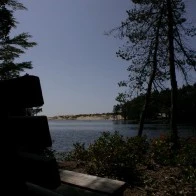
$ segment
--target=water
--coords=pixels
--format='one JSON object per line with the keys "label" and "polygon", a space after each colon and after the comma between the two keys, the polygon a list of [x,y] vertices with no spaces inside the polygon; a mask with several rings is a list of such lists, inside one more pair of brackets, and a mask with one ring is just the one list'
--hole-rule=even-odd
{"label": "water", "polygon": [[[131,137],[137,135],[138,124],[125,123],[122,121],[115,121],[109,120],[101,121],[97,121],[67,120],[49,120],[49,126],[51,135],[53,142],[53,149],[60,152],[67,152],[73,149],[73,143],[79,142],[81,143],[85,143],[87,146],[99,137],[103,131],[108,131],[112,132],[117,131],[121,134],[126,137]],[[144,127],[144,134],[146,134],[148,138],[158,137],[161,134],[167,134],[169,129],[168,125],[158,124],[146,124]],[[187,126],[179,126],[179,135],[182,137],[188,137],[194,135],[195,131],[192,126],[185,125]]]}

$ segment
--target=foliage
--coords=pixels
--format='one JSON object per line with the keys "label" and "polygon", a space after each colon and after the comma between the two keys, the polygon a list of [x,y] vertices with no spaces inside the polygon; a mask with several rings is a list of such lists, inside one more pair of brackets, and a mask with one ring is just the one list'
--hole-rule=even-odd
{"label": "foliage", "polygon": [[127,142],[126,147],[128,151],[128,153],[131,153],[135,163],[138,164],[145,163],[146,156],[148,152],[149,146],[149,142],[147,141],[147,137],[145,136],[142,137],[136,136],[135,137],[131,137],[126,140]]}
{"label": "foliage", "polygon": [[183,167],[182,174],[182,176],[185,182],[187,181],[191,183],[196,183],[196,167],[189,165],[191,166],[185,167]]}
{"label": "foliage", "polygon": [[118,114],[120,113],[124,119],[125,121],[127,118],[127,106],[126,108],[127,98],[128,98],[126,94],[124,93],[119,93],[117,97],[116,96],[116,101],[120,102],[118,103],[120,104],[115,105],[113,109],[113,112],[117,114]]}
{"label": "foliage", "polygon": [[152,140],[151,140],[149,152],[150,154],[149,158],[150,157],[157,163],[162,165],[166,165],[185,166],[189,166],[194,167],[196,164],[196,145],[195,141],[191,141],[183,139],[180,140],[177,148],[174,147],[174,144],[171,140],[169,136],[161,136],[160,138],[156,138]]}
{"label": "foliage", "polygon": [[191,138],[186,140],[181,140],[179,150],[178,148],[178,152],[176,156],[176,164],[183,166],[188,166],[186,165],[193,167],[191,166],[195,167],[196,165],[196,143],[195,139],[192,140]]}
{"label": "foliage", "polygon": [[117,132],[113,133],[107,132],[103,132],[101,136],[92,144],[90,144],[88,148],[85,148],[85,144],[77,143],[74,144],[74,149],[67,155],[66,160],[74,160],[78,162],[85,162],[86,169],[89,173],[94,174],[101,176],[106,176],[116,178],[123,178],[131,172],[136,169],[136,164],[145,164],[149,163],[152,159],[155,164],[165,165],[183,166],[190,166],[195,167],[196,163],[196,147],[195,140],[188,140],[182,139],[180,140],[178,148],[174,148],[173,144],[169,136],[160,136],[159,138],[155,138],[148,141],[146,137],[142,137],[134,136],[136,137],[125,138]]}
{"label": "foliage", "polygon": [[80,143],[78,142],[73,144],[74,148],[71,152],[69,152],[66,158],[66,159],[71,160],[73,159],[74,160],[78,162],[80,162],[88,160],[88,152],[85,148],[85,144],[84,143]]}
{"label": "foliage", "polygon": [[170,137],[164,135],[148,141],[146,137],[137,137],[125,138],[117,132],[113,133],[107,132],[103,132],[101,136],[92,144],[87,148],[85,148],[85,144],[76,143],[73,150],[67,155],[66,160],[77,161],[77,163],[81,163],[87,173],[104,177],[123,180],[131,184],[136,184],[143,187],[147,195],[161,195],[162,192],[165,195],[190,195],[195,192],[196,172],[196,147],[195,138],[181,139],[179,142],[178,148],[173,148],[173,144]]}
{"label": "foliage", "polygon": [[54,156],[55,152],[52,148],[46,148],[44,149],[39,152],[37,152],[39,155],[44,156],[51,158],[55,158],[55,154]]}
{"label": "foliage", "polygon": [[[170,79],[169,73],[168,56],[168,47],[169,39],[168,30],[169,32],[168,6],[171,6],[172,10],[173,29],[175,61],[175,67],[181,71],[186,81],[188,77],[187,73],[195,68],[195,55],[193,50],[186,46],[185,41],[188,37],[193,37],[196,33],[196,28],[188,23],[185,17],[185,3],[181,0],[176,0],[172,1],[168,0],[158,1],[160,0],[140,1],[132,1],[133,3],[132,9],[127,11],[127,18],[121,23],[120,27],[114,29],[107,34],[115,34],[115,36],[126,41],[117,53],[117,56],[129,62],[128,72],[129,72],[128,80],[119,82],[120,86],[131,88],[131,91],[142,91],[146,89],[152,69],[153,63],[155,61],[157,62],[157,66],[155,76],[153,83],[153,88],[156,89],[163,86],[163,81]],[[158,43],[157,48],[156,57],[154,60],[155,45]]]}
{"label": "foliage", "polygon": [[127,18],[121,23],[120,27],[114,29],[108,34],[116,33],[118,38],[126,40],[123,45],[116,54],[124,60],[129,61],[129,65],[127,69],[129,73],[128,80],[119,82],[120,86],[129,88],[129,92],[128,96],[134,96],[145,92],[145,100],[141,111],[138,135],[141,136],[143,129],[152,90],[162,89],[164,87],[165,81],[170,80],[171,88],[170,116],[171,137],[176,144],[178,139],[177,122],[177,89],[178,89],[176,77],[176,69],[184,76],[184,80],[188,83],[188,73],[195,70],[196,71],[195,51],[186,45],[186,39],[196,35],[196,28],[188,23],[185,17],[186,10],[185,9],[185,4],[183,0],[161,0],[163,1],[155,0],[132,0],[133,5],[131,9],[127,11]]}
{"label": "foliage", "polygon": [[32,68],[32,64],[30,61],[26,62],[19,62],[15,60],[20,57],[23,53],[24,54],[27,49],[32,47],[36,45],[36,43],[28,40],[31,38],[31,35],[27,33],[21,33],[12,37],[10,35],[13,28],[15,28],[17,23],[18,23],[14,17],[14,11],[18,10],[22,10],[26,9],[22,4],[15,0],[5,0],[0,3],[0,18],[1,16],[0,25],[0,79],[9,79],[14,77],[18,77],[22,71],[23,72],[26,69],[30,69]]}
{"label": "foliage", "polygon": [[37,116],[38,113],[42,112],[42,108],[38,107],[34,107],[36,108],[27,108],[26,111],[27,115],[30,116]]}
{"label": "foliage", "polygon": [[[192,85],[183,86],[178,89],[178,99],[177,106],[178,104],[177,112],[178,110],[177,117],[177,122],[182,123],[195,123],[196,109],[196,84]],[[170,89],[166,89],[166,90],[152,92],[150,100],[149,105],[146,112],[146,120],[156,120],[160,119],[169,121],[170,111]],[[126,118],[130,120],[135,120],[139,121],[140,115],[141,112],[144,99],[144,95],[141,95],[129,101],[128,101],[123,105],[122,105],[118,107],[125,108],[126,108],[127,113],[127,117]]]}
{"label": "foliage", "polygon": [[160,169],[159,173],[158,171],[158,176],[153,172],[147,173],[144,180],[144,184],[146,192],[146,195],[169,195],[173,196],[173,195],[177,196],[182,195],[194,195],[195,191],[195,181],[190,182],[189,180],[183,178],[185,177],[182,174],[182,169],[180,168],[168,166]]}
{"label": "foliage", "polygon": [[127,181],[132,182],[136,179],[136,164],[142,160],[147,148],[148,144],[145,137],[124,138],[116,131],[113,135],[109,132],[103,132],[101,136],[92,144],[86,150],[84,144],[78,143],[74,144],[74,150],[68,154],[69,159],[78,161],[85,162],[85,167],[86,171],[90,174],[101,176],[106,176],[111,178],[115,178],[122,179]]}
{"label": "foliage", "polygon": [[150,151],[150,155],[151,157],[156,163],[165,165],[174,164],[175,151],[173,150],[174,144],[171,142],[170,137],[166,136],[162,136],[159,138],[153,139],[151,142]]}
{"label": "foliage", "polygon": [[96,140],[94,144],[90,145],[88,151],[89,152],[90,164],[88,164],[88,168],[87,171],[92,174],[96,174],[100,176],[117,177],[121,179],[124,177],[133,175],[133,172],[135,167],[135,163],[133,157],[128,153],[128,149],[126,147],[126,142],[123,138],[123,137],[116,133],[112,135],[108,132],[104,132],[101,137]]}

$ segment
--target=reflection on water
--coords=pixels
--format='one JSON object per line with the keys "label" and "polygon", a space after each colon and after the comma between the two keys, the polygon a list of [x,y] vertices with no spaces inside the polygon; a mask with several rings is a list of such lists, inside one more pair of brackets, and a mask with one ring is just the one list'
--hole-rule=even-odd
{"label": "reflection on water", "polygon": [[[79,142],[83,143],[87,146],[95,140],[101,135],[101,132],[108,131],[112,132],[117,131],[125,137],[131,137],[137,135],[138,124],[131,124],[126,121],[112,121],[108,120],[102,121],[98,121],[66,120],[57,120],[55,121],[49,120],[49,126],[51,135],[53,142],[53,149],[60,151],[70,151],[73,147],[73,143]],[[165,124],[146,124],[144,127],[144,134],[149,138],[157,137],[161,135],[169,133],[169,126]],[[179,130],[179,135],[182,137],[189,137],[195,134],[195,129],[191,126],[185,125],[187,126],[178,126]]]}

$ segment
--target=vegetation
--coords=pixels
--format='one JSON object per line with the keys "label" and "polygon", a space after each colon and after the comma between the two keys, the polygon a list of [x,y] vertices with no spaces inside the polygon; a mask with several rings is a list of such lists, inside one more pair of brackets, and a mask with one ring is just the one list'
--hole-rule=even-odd
{"label": "vegetation", "polygon": [[[32,62],[30,61],[21,62],[17,59],[22,55],[24,54],[26,50],[33,47],[38,45],[34,42],[28,40],[32,37],[29,33],[24,32],[17,35],[12,35],[11,34],[18,23],[15,18],[14,16],[14,12],[20,10],[25,10],[27,9],[23,4],[16,0],[1,0],[0,3],[0,58],[0,80],[4,80],[19,77],[21,73],[25,71],[27,69],[32,69]],[[38,113],[43,109],[40,108],[28,108],[27,111],[27,115],[34,115]]]}
{"label": "vegetation", "polygon": [[178,138],[177,125],[177,89],[176,70],[182,73],[186,82],[188,82],[188,72],[196,69],[195,55],[195,51],[186,46],[184,40],[189,37],[195,36],[196,30],[194,27],[187,25],[185,17],[185,5],[183,0],[165,0],[160,2],[159,0],[132,0],[134,7],[126,12],[128,16],[126,20],[122,22],[120,27],[111,31],[111,33],[116,32],[121,39],[125,39],[126,43],[119,50],[116,55],[130,62],[128,69],[129,73],[129,80],[120,82],[118,86],[129,87],[129,93],[125,92],[125,96],[121,93],[118,97],[127,97],[144,93],[144,103],[141,111],[138,135],[141,136],[143,128],[144,121],[147,115],[146,112],[149,104],[151,91],[154,90],[160,90],[164,85],[164,81],[169,79],[171,84],[170,111],[171,136],[176,143]]}
{"label": "vegetation", "polygon": [[113,134],[105,131],[96,141],[87,148],[82,144],[78,143],[74,144],[74,150],[67,154],[63,161],[77,161],[77,167],[83,167],[85,172],[103,177],[106,177],[123,180],[143,190],[144,195],[191,195],[195,192],[196,172],[196,147],[195,138],[183,139],[180,140],[180,145],[178,149],[173,148],[174,143],[172,142],[170,137],[166,136],[162,136],[159,138],[148,140],[145,136],[141,137],[124,138],[117,131]]}
{"label": "vegetation", "polygon": [[[192,85],[188,85],[178,89],[177,116],[177,122],[180,123],[191,123],[195,124],[196,108],[196,84]],[[159,91],[161,92],[157,91],[152,92],[152,93],[149,100],[149,105],[146,112],[147,115],[146,122],[151,122],[159,120],[159,121],[163,122],[167,122],[169,121],[170,113],[170,89],[165,89],[167,90]],[[140,116],[141,110],[142,112],[143,103],[145,99],[145,95],[141,95],[129,101],[125,102],[124,105],[119,105],[114,107],[116,115],[117,114],[122,114],[122,116],[126,115],[126,119],[133,120],[139,122]],[[120,112],[124,110],[127,112]]]}
{"label": "vegetation", "polygon": [[21,33],[17,35],[11,36],[11,33],[14,27],[15,29],[17,24],[18,23],[14,17],[14,12],[17,10],[26,10],[26,8],[22,4],[15,0],[4,0],[0,2],[0,19],[1,17],[0,24],[0,79],[2,80],[17,77],[26,69],[30,69],[32,68],[32,64],[30,61],[26,62],[19,62],[15,59],[19,58],[22,54],[24,54],[27,49],[32,47],[36,45],[36,43],[28,40],[31,38],[31,35],[27,33]]}
{"label": "vegetation", "polygon": [[92,114],[85,114],[69,115],[62,115],[51,117],[51,119],[58,119],[71,120],[84,119],[88,120],[89,118],[89,120],[98,119],[102,119],[104,120],[111,119],[115,118],[114,113],[96,113]]}

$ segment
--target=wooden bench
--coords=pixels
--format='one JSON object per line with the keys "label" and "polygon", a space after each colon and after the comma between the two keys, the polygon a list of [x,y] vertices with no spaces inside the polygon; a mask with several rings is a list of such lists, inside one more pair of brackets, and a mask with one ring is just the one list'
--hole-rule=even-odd
{"label": "wooden bench", "polygon": [[16,145],[22,147],[23,145],[25,149],[36,149],[43,149],[47,147],[51,147],[52,146],[52,142],[49,129],[47,117],[45,116],[12,116],[7,118],[9,123],[8,123],[7,127],[16,142]]}
{"label": "wooden bench", "polygon": [[[52,142],[49,129],[47,117],[45,116],[29,116],[28,108],[39,107],[44,104],[39,77],[28,75],[13,79],[0,81],[0,90],[1,94],[0,99],[0,126],[2,139],[7,144],[1,147],[2,150],[3,148],[1,170],[5,173],[1,176],[3,180],[2,187],[12,187],[7,189],[7,195],[11,195],[11,192],[14,191],[16,195],[29,195],[26,191],[29,189],[26,183],[31,183],[38,187],[48,189],[56,189],[61,183],[56,160],[53,156],[49,157],[46,155],[47,147],[52,147]],[[39,196],[39,193],[34,194]]]}
{"label": "wooden bench", "polygon": [[60,170],[60,174],[61,180],[62,183],[74,186],[96,192],[101,193],[107,195],[123,195],[124,190],[128,187],[127,183],[122,181],[109,179],[107,178],[103,178],[95,176],[85,174],[72,171],[64,170]]}
{"label": "wooden bench", "polygon": [[[0,99],[0,122],[1,136],[6,143],[6,145],[2,145],[1,149],[3,149],[2,158],[3,159],[1,169],[7,173],[1,177],[3,180],[2,185],[6,187],[8,184],[7,195],[12,195],[11,193],[12,189],[16,195],[42,196],[75,195],[73,196],[84,195],[110,195],[122,195],[127,185],[125,182],[98,177],[65,170],[58,170],[56,159],[52,156],[48,156],[44,153],[47,148],[52,146],[52,142],[49,129],[47,117],[45,116],[28,116],[27,112],[29,108],[38,107],[42,106],[44,103],[40,82],[38,77],[29,75],[13,79],[0,81],[0,90],[1,94]],[[60,194],[58,191],[59,187],[64,190]],[[61,185],[65,183],[68,189],[64,188],[66,187]]]}
{"label": "wooden bench", "polygon": [[34,184],[27,182],[26,185],[28,192],[28,196],[62,196],[62,195],[48,189],[42,187],[35,184]]}

